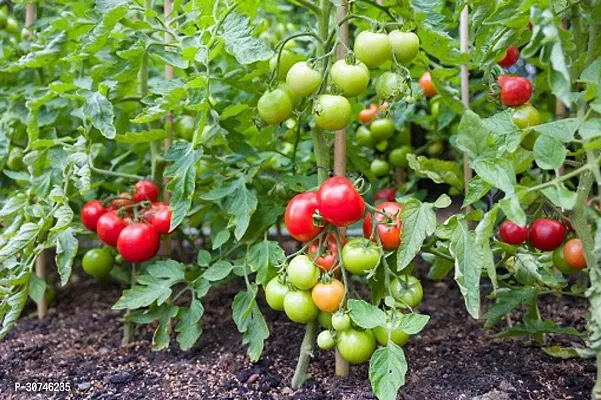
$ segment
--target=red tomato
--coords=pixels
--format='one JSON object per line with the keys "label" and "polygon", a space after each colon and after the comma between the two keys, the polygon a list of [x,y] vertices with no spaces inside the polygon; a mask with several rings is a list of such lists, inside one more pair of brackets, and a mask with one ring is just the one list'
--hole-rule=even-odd
{"label": "red tomato", "polygon": [[159,234],[152,226],[145,223],[135,223],[124,228],[118,238],[117,247],[118,251],[124,259],[133,263],[141,263],[152,259],[158,252],[160,245],[160,241]]}
{"label": "red tomato", "polygon": [[135,184],[135,191],[133,195],[133,200],[137,203],[146,200],[153,202],[157,202],[159,194],[159,189],[157,185],[153,182],[148,180],[141,180]]}
{"label": "red tomato", "polygon": [[97,223],[100,217],[108,211],[106,209],[99,200],[93,200],[88,202],[82,207],[81,214],[81,220],[84,226],[91,231],[96,232],[97,230]]}
{"label": "red tomato", "polygon": [[120,218],[117,211],[110,211],[99,218],[97,226],[97,232],[99,237],[102,241],[108,245],[115,247],[117,244],[119,236],[121,232],[127,225],[127,221],[122,218]]}
{"label": "red tomato", "polygon": [[119,193],[119,197],[111,202],[110,207],[111,210],[117,210],[122,207],[129,206],[134,204],[134,201],[131,200],[132,198],[130,194],[126,192]]}
{"label": "red tomato", "polygon": [[[401,240],[400,236],[402,231],[402,223],[398,216],[402,209],[402,207],[399,203],[393,202],[384,202],[375,206],[375,208],[386,213],[387,216],[377,213],[374,214],[377,222],[377,231],[381,241],[382,247],[386,250],[395,250],[400,246]],[[376,238],[371,237],[372,229],[372,218],[370,213],[365,218],[363,224],[363,232],[365,237],[377,242]]]}
{"label": "red tomato", "polygon": [[530,226],[528,235],[529,243],[535,248],[544,251],[552,251],[561,246],[566,236],[566,227],[560,222],[554,219],[542,218],[534,221]]}
{"label": "red tomato", "polygon": [[144,216],[145,220],[149,222],[155,229],[158,233],[162,234],[166,234],[171,233],[170,228],[172,214],[167,204],[160,202],[155,202],[152,207],[144,212]]}
{"label": "red tomato", "polygon": [[384,188],[376,192],[374,199],[375,202],[382,201],[394,202],[396,197],[396,189],[392,188]]}
{"label": "red tomato", "polygon": [[423,91],[425,96],[428,98],[435,96],[437,93],[437,91],[435,87],[432,82],[431,76],[429,71],[427,71],[423,73],[418,82]]}
{"label": "red tomato", "polygon": [[307,242],[315,238],[319,233],[323,231],[324,227],[316,226],[313,220],[313,216],[318,207],[317,192],[306,192],[297,195],[291,199],[286,208],[284,221],[286,228],[292,237],[301,242]]}
{"label": "red tomato", "polygon": [[[318,266],[322,272],[330,271],[338,259],[339,253],[335,235],[330,233],[327,239],[327,243],[323,243],[322,255],[319,254],[319,240],[314,240],[308,248],[307,253]],[[345,237],[341,235],[341,245],[344,246],[347,241]]]}
{"label": "red tomato", "polygon": [[503,242],[510,244],[518,245],[523,243],[527,240],[528,234],[528,227],[526,226],[522,227],[510,221],[504,221],[500,227],[499,234]]}
{"label": "red tomato", "polygon": [[581,240],[577,238],[568,240],[564,246],[563,254],[566,261],[572,268],[579,269],[583,269],[587,267],[586,259],[585,258]]}
{"label": "red tomato", "polygon": [[498,62],[498,63],[501,67],[506,68],[510,67],[516,63],[518,61],[519,57],[519,52],[518,48],[512,45],[506,50],[505,56],[503,59]]}
{"label": "red tomato", "polygon": [[533,88],[531,82],[527,79],[522,77],[505,75],[500,75],[498,81],[501,87],[501,99],[504,105],[513,107],[525,104],[531,99]]}
{"label": "red tomato", "polygon": [[317,193],[318,208],[322,216],[329,222],[338,227],[346,227],[356,222],[361,219],[365,212],[365,203],[362,197],[347,178],[340,176],[336,176],[328,179],[322,184]]}

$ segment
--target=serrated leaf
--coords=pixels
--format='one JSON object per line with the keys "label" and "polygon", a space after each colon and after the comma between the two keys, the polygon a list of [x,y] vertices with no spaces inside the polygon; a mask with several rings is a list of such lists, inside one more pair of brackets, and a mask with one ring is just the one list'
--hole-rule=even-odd
{"label": "serrated leaf", "polygon": [[550,136],[542,135],[539,136],[534,145],[534,154],[536,163],[541,169],[550,170],[559,169],[563,164],[567,154],[567,150],[563,144]]}
{"label": "serrated leaf", "polygon": [[171,327],[172,327],[171,320],[177,316],[178,311],[178,307],[169,305],[164,308],[165,311],[160,315],[159,323],[153,335],[152,346],[154,350],[161,350],[166,349],[169,345],[170,341]]}
{"label": "serrated leaf", "polygon": [[90,54],[95,54],[103,48],[110,34],[120,20],[126,16],[129,8],[127,2],[112,2],[112,4],[106,6],[101,15],[103,19],[94,28],[86,38],[82,48],[82,52]]}
{"label": "serrated leaf", "polygon": [[464,183],[463,178],[463,170],[453,161],[447,161],[420,156],[416,156],[412,154],[408,154],[407,157],[409,167],[415,171],[418,176],[422,177],[426,177],[437,183],[446,183],[461,191],[463,190]]}
{"label": "serrated leaf", "polygon": [[200,336],[202,332],[200,321],[204,313],[204,309],[201,302],[197,298],[193,297],[189,309],[180,310],[179,322],[176,326],[175,331],[178,332],[177,340],[182,350],[188,350],[192,348]]}
{"label": "serrated leaf", "polygon": [[251,64],[255,62],[267,60],[272,57],[273,52],[264,41],[252,36],[253,29],[250,25],[250,18],[233,11],[226,18],[223,22],[221,36],[225,43],[225,48],[227,52],[235,56],[237,62],[241,64]]}
{"label": "serrated leaf", "polygon": [[459,286],[464,299],[467,311],[473,318],[478,319],[480,310],[480,279],[483,260],[482,250],[476,243],[475,233],[470,231],[466,221],[461,221],[456,226],[451,237],[451,241],[449,249],[455,260],[455,280]]}
{"label": "serrated leaf", "polygon": [[496,325],[505,315],[509,314],[517,307],[522,304],[528,304],[535,297],[534,289],[530,287],[524,287],[526,288],[512,289],[505,289],[497,291],[497,300],[487,311],[482,317],[487,320],[484,326],[486,328],[490,328]]}
{"label": "serrated leaf", "polygon": [[516,180],[515,172],[511,163],[507,160],[503,158],[495,158],[484,156],[476,159],[471,165],[474,170],[483,180],[509,194],[513,194],[515,190]]}
{"label": "serrated leaf", "polygon": [[257,207],[257,199],[254,193],[247,189],[245,184],[241,180],[237,189],[233,195],[233,199],[227,212],[233,217],[234,234],[238,241],[242,238],[249,226],[250,220]]}
{"label": "serrated leaf", "polygon": [[13,256],[20,251],[29,243],[36,237],[39,232],[40,228],[37,224],[31,222],[27,222],[22,225],[16,235],[10,238],[6,244],[0,250],[0,262],[6,261],[9,257]]}
{"label": "serrated leaf", "polygon": [[238,329],[243,335],[243,344],[248,346],[247,353],[253,363],[259,359],[264,347],[264,342],[269,336],[269,331],[264,318],[255,300],[257,291],[256,285],[252,285],[248,291],[244,292],[240,292],[236,295],[232,304],[232,316]]}
{"label": "serrated leaf", "polygon": [[78,241],[76,237],[76,231],[72,228],[68,228],[57,235],[56,248],[56,255],[55,259],[61,282],[61,286],[65,286],[67,284],[70,277],[73,263],[78,251],[79,245]]}
{"label": "serrated leaf", "polygon": [[378,326],[385,326],[387,318],[385,312],[379,308],[362,300],[350,299],[348,302],[349,315],[352,321],[357,325],[365,329],[372,329]]}
{"label": "serrated leaf", "polygon": [[194,150],[189,143],[178,142],[170,148],[165,156],[165,160],[173,162],[165,171],[165,176],[170,178],[167,188],[171,194],[169,207],[172,212],[171,230],[177,228],[187,216],[191,206],[194,193],[196,186],[196,169],[195,165],[197,160],[202,154],[198,151]]}
{"label": "serrated leaf", "polygon": [[490,146],[489,141],[490,131],[485,127],[481,118],[474,112],[468,109],[464,112],[458,128],[457,142],[456,143],[458,148],[463,151],[468,153],[470,159],[474,159],[488,152]]}
{"label": "serrated leaf", "polygon": [[575,132],[578,127],[578,121],[574,119],[562,119],[550,123],[538,125],[531,128],[542,135],[547,136],[553,138],[557,141],[566,143],[573,141]]}
{"label": "serrated leaf", "polygon": [[129,132],[122,134],[117,134],[115,137],[115,141],[122,143],[134,144],[147,143],[158,140],[161,140],[167,137],[166,131],[161,129],[154,129],[149,131]]}
{"label": "serrated leaf", "polygon": [[405,203],[399,217],[403,223],[403,227],[401,235],[401,243],[397,255],[397,272],[401,271],[411,263],[420,250],[425,238],[433,234],[436,229],[436,214],[431,204],[427,203],[422,203],[415,199],[411,199]]}
{"label": "serrated leaf", "polygon": [[369,377],[373,392],[379,400],[395,400],[399,389],[405,384],[405,377],[407,370],[407,363],[402,349],[390,340],[387,346],[377,349],[372,356],[370,360]]}
{"label": "serrated leaf", "polygon": [[8,198],[8,200],[4,204],[0,212],[0,217],[8,216],[18,212],[25,207],[28,203],[28,197],[23,193],[18,193]]}
{"label": "serrated leaf", "polygon": [[212,249],[214,250],[219,248],[229,240],[231,235],[229,230],[226,229],[219,232],[218,232],[213,241],[212,245]]}
{"label": "serrated leaf", "polygon": [[411,313],[409,314],[401,314],[395,321],[394,326],[394,330],[399,329],[410,335],[414,335],[422,331],[429,321],[430,320],[430,316],[423,314]]}
{"label": "serrated leaf", "polygon": [[29,280],[27,284],[22,286],[21,289],[4,298],[3,301],[3,307],[0,308],[0,318],[2,322],[0,332],[0,339],[4,338],[9,331],[14,325],[19,317],[28,299],[28,291]]}
{"label": "serrated leaf", "polygon": [[469,183],[468,192],[463,202],[462,209],[474,203],[479,200],[483,197],[491,190],[493,186],[489,183],[485,181],[480,177],[476,176],[471,179]]}
{"label": "serrated leaf", "polygon": [[215,281],[219,281],[225,278],[230,274],[234,267],[230,262],[223,260],[217,262],[207,269],[203,274],[203,278],[211,282]]}
{"label": "serrated leaf", "polygon": [[69,226],[73,220],[74,215],[73,211],[68,204],[66,204],[59,207],[55,212],[53,216],[57,219],[56,223],[51,229],[51,231],[59,231]]}
{"label": "serrated leaf", "polygon": [[109,139],[114,139],[116,135],[116,129],[113,122],[114,120],[114,114],[113,107],[107,98],[98,92],[84,92],[83,95],[86,100],[82,108],[82,110],[85,116],[90,118],[93,126],[101,132],[103,136]]}

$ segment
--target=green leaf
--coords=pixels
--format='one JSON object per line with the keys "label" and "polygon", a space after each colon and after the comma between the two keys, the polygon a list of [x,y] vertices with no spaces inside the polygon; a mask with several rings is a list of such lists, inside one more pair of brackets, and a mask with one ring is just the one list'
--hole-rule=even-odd
{"label": "green leaf", "polygon": [[536,163],[541,169],[550,170],[559,169],[563,164],[567,154],[567,150],[562,143],[549,136],[541,135],[536,141],[533,149]]}
{"label": "green leaf", "polygon": [[229,240],[231,235],[229,231],[230,230],[225,229],[219,232],[218,232],[213,241],[212,245],[212,249],[214,250],[219,248]]}
{"label": "green leaf", "polygon": [[580,80],[585,81],[591,83],[598,84],[601,80],[601,57],[599,57],[586,68],[585,68],[580,77]]}
{"label": "green leaf", "polygon": [[200,322],[201,318],[204,313],[204,309],[201,303],[197,298],[193,297],[189,309],[180,310],[179,321],[174,331],[178,332],[177,340],[182,350],[188,350],[192,348],[202,333]]}
{"label": "green leaf", "polygon": [[511,195],[515,191],[514,187],[516,184],[516,178],[513,166],[509,161],[503,158],[495,158],[485,156],[477,158],[472,164],[472,167],[477,174],[486,182],[500,189],[506,193]]}
{"label": "green leaf", "polygon": [[56,255],[55,260],[60,277],[62,286],[65,286],[70,278],[72,266],[78,250],[79,245],[74,228],[68,228],[57,235],[56,250]]}
{"label": "green leaf", "polygon": [[217,262],[214,264],[204,272],[203,277],[205,279],[208,281],[219,281],[225,278],[230,274],[234,267],[230,262],[223,260]]}
{"label": "green leaf", "polygon": [[237,189],[233,195],[233,199],[228,210],[228,213],[233,216],[234,234],[237,240],[241,239],[248,228],[252,214],[254,213],[257,207],[257,199],[254,193],[247,189],[245,183],[240,181]]}
{"label": "green leaf", "polygon": [[433,56],[445,64],[458,65],[468,61],[469,55],[459,52],[459,42],[450,36],[445,32],[437,30],[428,24],[424,24],[417,32],[420,40],[420,46],[424,51]]}
{"label": "green leaf", "polygon": [[588,140],[597,138],[601,136],[601,118],[595,118],[586,121],[581,125],[578,132],[583,139]]}
{"label": "green leaf", "polygon": [[389,341],[388,346],[379,348],[375,351],[370,360],[369,377],[373,392],[379,400],[396,400],[398,391],[405,383],[405,377],[407,370],[407,363],[402,349],[391,341]]}
{"label": "green leaf", "polygon": [[577,193],[573,192],[568,189],[564,185],[560,183],[560,184],[543,189],[542,192],[546,198],[558,207],[567,211],[572,210],[576,203],[577,197]]}
{"label": "green leaf", "polygon": [[449,249],[455,260],[455,279],[459,286],[465,302],[466,308],[469,313],[473,318],[478,319],[480,310],[480,282],[481,270],[483,263],[483,252],[480,246],[477,245],[476,240],[475,233],[470,231],[466,221],[460,221],[456,226],[451,237],[451,241]]}
{"label": "green leaf", "polygon": [[432,235],[436,229],[436,214],[431,204],[427,203],[422,203],[415,199],[410,199],[404,205],[399,217],[403,222],[403,229],[401,235],[401,243],[397,255],[397,272],[401,271],[411,263],[420,250],[426,237]]}
{"label": "green leaf", "polygon": [[373,305],[362,300],[350,299],[348,302],[349,315],[352,321],[357,325],[365,329],[372,329],[378,326],[385,326],[387,318],[384,311]]}
{"label": "green leaf", "polygon": [[8,198],[8,200],[4,204],[0,212],[0,217],[8,216],[16,213],[23,209],[29,202],[27,196],[23,193],[18,193]]}
{"label": "green leaf", "polygon": [[574,140],[574,134],[578,126],[578,121],[575,119],[562,119],[550,123],[538,125],[531,128],[542,135],[547,136],[553,138],[557,141],[566,143]]}
{"label": "green leaf", "polygon": [[[441,257],[435,257],[432,263],[431,267],[428,272],[427,278],[431,280],[441,280],[447,276],[449,272],[453,269],[454,263],[451,261]],[[422,253],[423,258],[424,253]]]}
{"label": "green leaf", "polygon": [[0,317],[2,321],[0,332],[0,339],[4,338],[9,331],[14,325],[19,317],[28,299],[28,287],[29,281],[28,284],[21,287],[21,289],[9,295],[3,299],[3,305],[0,309]]}
{"label": "green leaf", "polygon": [[102,135],[108,139],[114,139],[116,135],[116,129],[113,122],[114,120],[114,114],[113,107],[107,98],[98,92],[84,92],[83,95],[85,97],[86,101],[82,109],[85,116],[90,118],[93,126],[99,130],[102,134]]}
{"label": "green leaf", "polygon": [[519,200],[517,195],[511,195],[500,200],[499,204],[502,210],[508,219],[520,226],[526,226],[526,215],[520,204]]}
{"label": "green leaf", "polygon": [[532,336],[544,334],[552,334],[569,335],[578,337],[582,337],[582,334],[572,327],[561,327],[557,325],[551,320],[544,320],[529,324],[528,326],[524,325],[515,326],[497,334],[496,337],[508,337],[523,336],[527,335]]}
{"label": "green leaf", "polygon": [[497,299],[496,303],[492,305],[482,317],[486,320],[484,327],[487,328],[491,328],[497,324],[505,315],[509,314],[517,307],[522,304],[527,304],[532,301],[535,295],[533,287],[524,287],[526,288],[512,289],[500,289],[497,293]]}
{"label": "green leaf", "polygon": [[222,24],[222,29],[221,36],[225,43],[225,48],[227,52],[235,56],[237,62],[241,64],[251,64],[260,61],[267,60],[273,56],[273,51],[269,48],[265,42],[252,36],[252,28],[250,25],[250,18],[232,11],[227,17]]}
{"label": "green leaf", "polygon": [[44,295],[47,287],[46,280],[39,278],[36,274],[31,274],[31,277],[29,287],[29,296],[37,305],[44,299]]}
{"label": "green leaf", "polygon": [[165,171],[165,176],[171,178],[166,188],[171,192],[171,197],[169,206],[172,212],[171,229],[173,230],[183,222],[189,212],[196,186],[196,171],[195,164],[201,153],[193,149],[189,143],[178,142],[171,147],[165,156],[165,161],[171,161],[172,163]]}
{"label": "green leaf", "polygon": [[57,219],[56,223],[51,229],[51,231],[59,231],[66,228],[70,225],[73,220],[74,215],[73,211],[68,204],[66,204],[59,207],[55,212],[53,216]]}
{"label": "green leaf", "polygon": [[206,250],[200,250],[197,255],[197,264],[202,267],[210,266],[209,265],[212,258],[210,253]]}
{"label": "green leaf", "polygon": [[22,225],[16,235],[10,238],[6,244],[0,249],[0,262],[6,261],[9,257],[13,256],[20,251],[37,236],[40,230],[39,226],[36,224],[31,222],[27,222]]}
{"label": "green leaf", "polygon": [[255,300],[258,288],[252,284],[248,291],[244,292],[240,292],[236,295],[232,304],[232,308],[233,312],[232,316],[236,324],[238,329],[243,335],[243,344],[249,346],[247,353],[252,362],[256,362],[260,357],[264,346],[264,342],[269,336],[269,331],[264,318]]}
{"label": "green leaf", "polygon": [[495,262],[493,253],[490,246],[490,239],[493,234],[499,206],[494,206],[490,211],[486,213],[484,217],[476,227],[476,245],[481,247],[482,253],[483,268],[487,271],[488,276],[493,286],[493,294],[495,294],[498,286]]}
{"label": "green leaf", "polygon": [[90,54],[96,54],[101,50],[107,41],[110,34],[120,20],[127,15],[129,7],[126,1],[115,1],[111,2],[106,2],[107,6],[102,13],[102,20],[90,33],[85,40],[82,50],[82,52]]}
{"label": "green leaf", "polygon": [[160,317],[158,325],[153,335],[152,346],[154,350],[162,350],[168,348],[170,341],[170,336],[172,324],[171,325],[171,320],[177,316],[178,312],[178,307],[170,305],[166,305]]}
{"label": "green leaf", "polygon": [[414,335],[422,331],[429,321],[430,316],[423,314],[412,313],[408,314],[401,314],[395,321],[394,326],[394,330],[399,329],[410,335]]}
{"label": "green leaf", "polygon": [[452,161],[446,161],[432,158],[430,159],[423,156],[416,157],[414,154],[408,154],[407,158],[410,168],[414,170],[419,177],[426,177],[437,183],[447,183],[462,192],[464,184],[463,177],[463,172],[456,162]]}
{"label": "green leaf", "polygon": [[557,345],[549,347],[544,347],[542,350],[548,355],[552,357],[567,360],[565,359],[584,358],[587,356],[587,349],[578,348],[574,347],[564,347]]}
{"label": "green leaf", "polygon": [[464,112],[458,128],[457,143],[457,147],[464,152],[468,153],[470,159],[474,159],[488,152],[490,146],[489,141],[490,132],[488,128],[485,127],[481,118],[474,112],[468,109]]}
{"label": "green leaf", "polygon": [[484,181],[481,177],[477,176],[470,180],[469,184],[468,191],[463,203],[462,208],[464,208],[474,203],[479,200],[483,197],[491,190],[493,186],[489,183]]}
{"label": "green leaf", "polygon": [[133,144],[147,143],[158,140],[161,140],[167,137],[166,131],[162,129],[154,129],[149,131],[129,132],[122,134],[117,134],[115,137],[115,141],[122,143]]}

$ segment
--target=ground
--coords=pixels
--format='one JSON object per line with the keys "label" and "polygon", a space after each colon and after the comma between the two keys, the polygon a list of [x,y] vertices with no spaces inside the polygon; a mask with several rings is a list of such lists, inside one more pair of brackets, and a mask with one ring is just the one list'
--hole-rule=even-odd
{"label": "ground", "polygon": [[[290,322],[283,314],[272,311],[262,304],[271,333],[260,361],[254,365],[246,359],[240,336],[231,318],[231,302],[238,288],[235,284],[210,292],[205,299],[205,314],[203,318],[203,335],[193,350],[182,353],[174,341],[169,350],[157,352],[151,350],[152,329],[139,328],[134,343],[121,347],[121,314],[110,309],[121,291],[117,286],[104,286],[83,276],[71,283],[68,290],[58,292],[56,305],[45,320],[36,320],[32,306],[0,345],[0,399],[64,398],[81,399],[322,399],[373,399],[368,379],[367,365],[352,368],[348,378],[334,377],[334,354],[317,350],[309,371],[311,378],[302,390],[294,391],[289,386],[303,332],[303,326]],[[452,280],[437,282],[424,280],[424,301],[419,310],[431,315],[432,319],[422,334],[413,338],[405,347],[409,368],[406,385],[399,394],[399,399],[408,400],[466,399],[471,400],[543,399],[586,399],[594,383],[595,367],[592,360],[560,360],[549,357],[526,339],[497,339],[482,328],[482,322],[469,319],[456,285]],[[541,310],[544,317],[551,317],[565,326],[583,327],[586,303],[580,299],[551,296],[544,299]],[[71,393],[37,394],[14,391],[14,384],[28,381],[70,382]]]}

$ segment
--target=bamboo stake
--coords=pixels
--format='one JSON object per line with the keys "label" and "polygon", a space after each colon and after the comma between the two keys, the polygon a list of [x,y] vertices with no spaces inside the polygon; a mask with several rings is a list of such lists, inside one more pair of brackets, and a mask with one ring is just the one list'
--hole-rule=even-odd
{"label": "bamboo stake", "polygon": [[[566,117],[566,108],[564,103],[558,98],[556,100],[556,108],[555,112],[557,120],[562,119]],[[568,23],[568,21],[565,12],[561,20],[561,25],[562,29],[567,29]],[[565,173],[565,166],[563,165],[558,169],[557,173],[559,177]]]}
{"label": "bamboo stake", "polygon": [[[173,115],[170,111],[166,116],[165,119],[167,130],[167,136],[164,141],[163,145],[164,153],[171,147],[173,135],[173,124],[174,120]],[[173,4],[173,0],[164,0],[164,24],[169,27],[172,20]],[[163,254],[167,255],[171,254],[171,235],[167,235],[163,240]],[[166,80],[172,80],[174,76],[174,67],[166,63],[164,74]],[[163,201],[167,204],[169,203],[170,195],[166,187],[169,179],[163,177]],[[165,44],[170,44],[173,39],[172,35],[166,32],[164,36],[164,40]]]}
{"label": "bamboo stake", "polygon": [[[346,130],[335,131],[334,156],[334,171],[335,175],[346,176]],[[347,49],[349,38],[349,27],[347,21],[339,26],[339,39],[342,45],[339,45],[337,49],[337,60],[345,59],[347,53]],[[335,375],[343,377],[347,376],[349,372],[349,363],[342,358],[337,349],[335,350]],[[337,8],[336,19],[338,23],[346,18],[348,10],[346,0],[342,0],[340,4]],[[344,229],[339,229],[340,234],[344,236]]]}
{"label": "bamboo stake", "polygon": [[[468,53],[469,49],[469,13],[468,8],[466,5],[461,13],[460,20],[460,49],[462,53]],[[469,75],[468,62],[461,65],[461,89],[462,101],[465,107],[469,108],[470,104],[469,93]],[[469,165],[469,161],[467,152],[464,152],[463,156],[464,184],[464,191],[466,196],[468,192],[469,183],[472,179],[473,173]],[[466,213],[471,212],[471,208],[469,205],[466,209]]]}

